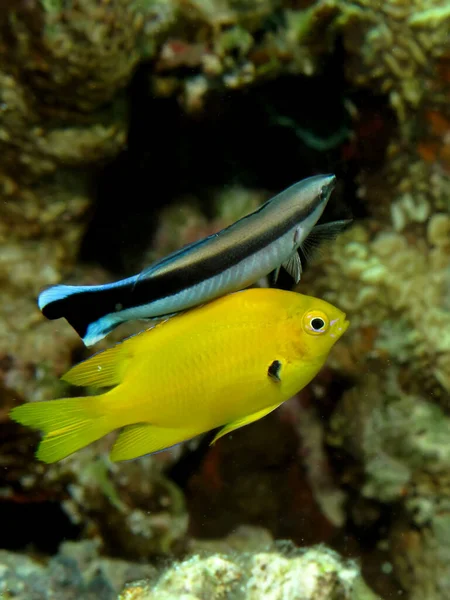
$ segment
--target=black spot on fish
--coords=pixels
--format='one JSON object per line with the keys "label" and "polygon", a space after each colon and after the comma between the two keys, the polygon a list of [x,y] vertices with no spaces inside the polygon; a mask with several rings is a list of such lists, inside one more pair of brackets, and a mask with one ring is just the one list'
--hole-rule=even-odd
{"label": "black spot on fish", "polygon": [[282,365],[280,361],[276,360],[271,363],[271,364],[268,369],[268,376],[272,378],[275,382],[279,382],[281,381],[280,377],[280,373]]}

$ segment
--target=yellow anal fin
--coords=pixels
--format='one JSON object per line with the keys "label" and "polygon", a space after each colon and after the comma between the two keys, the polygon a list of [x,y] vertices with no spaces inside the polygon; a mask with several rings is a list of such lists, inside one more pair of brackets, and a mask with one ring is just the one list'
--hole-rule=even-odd
{"label": "yellow anal fin", "polygon": [[225,425],[216,435],[212,441],[210,445],[212,445],[219,439],[225,435],[231,432],[254,422],[262,418],[280,406],[280,403],[275,405],[267,408]]}
{"label": "yellow anal fin", "polygon": [[175,429],[158,427],[150,424],[141,423],[125,427],[119,436],[114,445],[109,458],[113,461],[129,460],[141,456],[168,449],[178,444],[195,436],[199,432],[192,432],[179,428]]}
{"label": "yellow anal fin", "polygon": [[101,406],[98,400],[99,397],[72,398],[24,404],[13,409],[10,413],[10,417],[15,421],[22,424],[42,431],[45,435],[39,446],[36,456],[40,460],[47,463],[57,462],[105,435],[114,428],[110,424],[106,415],[101,414]]}
{"label": "yellow anal fin", "polygon": [[105,351],[96,354],[84,361],[76,365],[62,376],[62,380],[74,385],[100,387],[117,385],[121,382],[129,361],[132,357],[130,346],[123,343],[115,346]]}

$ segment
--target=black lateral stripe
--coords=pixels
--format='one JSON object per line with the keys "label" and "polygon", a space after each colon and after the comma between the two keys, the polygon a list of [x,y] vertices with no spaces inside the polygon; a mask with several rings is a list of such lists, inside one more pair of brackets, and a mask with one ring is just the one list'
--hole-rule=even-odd
{"label": "black lateral stripe", "polygon": [[291,190],[289,189],[263,204],[260,208],[212,236],[208,242],[194,248],[190,246],[177,252],[173,260],[163,260],[162,268],[151,277],[153,281],[161,275],[179,271],[184,268],[192,267],[195,272],[199,273],[198,280],[193,285],[222,272],[234,266],[251,255],[270,245],[273,241],[281,237],[297,224],[303,221],[315,210],[322,199],[317,197],[305,207],[295,205],[282,209],[283,196]]}
{"label": "black lateral stripe", "polygon": [[264,209],[269,207],[267,203],[257,211],[259,223],[252,228],[249,223],[245,222],[247,218],[256,217],[256,212],[225,229],[208,243],[197,249],[191,254],[188,247],[186,252],[155,274],[147,279],[141,278],[133,288],[130,296],[120,301],[124,308],[128,308],[144,304],[173,295],[215,276],[235,266],[250,256],[267,247],[309,216],[315,209],[322,199],[319,198],[305,208],[303,207],[289,213],[287,217],[274,225],[273,210],[265,215],[261,214]]}
{"label": "black lateral stripe", "polygon": [[[287,190],[262,205],[259,209],[223,230],[217,236],[212,236],[208,242],[176,252],[172,261],[169,257],[162,259],[161,270],[155,265],[155,274],[140,278],[137,282],[90,292],[86,291],[76,293],[66,298],[50,303],[44,308],[43,313],[49,320],[64,317],[74,327],[81,337],[85,336],[89,325],[108,314],[146,304],[169,297],[219,274],[232,267],[271,244],[275,240],[281,237],[297,224],[306,219],[317,207],[322,200],[319,196],[306,206],[295,206],[281,212],[279,205],[283,195],[291,190]],[[150,314],[149,317],[162,315]],[[279,217],[285,212],[284,218]]]}

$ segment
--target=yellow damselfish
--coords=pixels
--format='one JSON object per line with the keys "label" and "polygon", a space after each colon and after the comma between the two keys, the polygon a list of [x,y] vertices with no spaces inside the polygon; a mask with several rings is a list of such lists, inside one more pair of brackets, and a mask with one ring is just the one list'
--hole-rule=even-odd
{"label": "yellow damselfish", "polygon": [[324,363],[332,347],[349,326],[345,314],[325,301],[296,293],[274,289],[251,289],[231,294],[172,318],[76,365],[62,379],[78,386],[113,387],[101,395],[24,404],[11,410],[11,418],[20,423],[43,431],[45,435],[38,448],[37,457],[47,463],[56,462],[116,429],[123,428],[112,449],[111,456],[112,461],[126,460],[165,449],[212,429],[221,427],[214,441],[228,433],[265,416],[298,392],[313,379]]}

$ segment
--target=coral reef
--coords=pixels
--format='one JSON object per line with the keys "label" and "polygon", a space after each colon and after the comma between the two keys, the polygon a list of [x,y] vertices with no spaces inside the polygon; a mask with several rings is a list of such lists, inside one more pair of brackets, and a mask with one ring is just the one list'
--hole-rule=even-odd
{"label": "coral reef", "polygon": [[[343,309],[353,313],[354,337],[361,334],[363,328],[376,328],[376,334],[372,336],[372,347],[364,360],[378,358],[386,364],[390,361],[415,373],[403,386],[427,392],[429,383],[437,401],[440,396],[444,399],[450,392],[449,356],[450,352],[448,296],[450,248],[450,217],[444,212],[436,212],[425,199],[425,218],[412,207],[413,215],[407,227],[408,212],[396,213],[417,197],[407,193],[392,198],[390,205],[392,214],[391,226],[375,233],[360,225],[354,227],[337,241],[323,265],[323,272],[314,274],[314,289],[331,301],[339,302]],[[359,372],[361,357],[353,356],[353,374]],[[442,178],[440,190],[444,195],[446,178]],[[346,343],[356,348],[355,339]],[[443,196],[442,202],[450,202],[450,197]],[[341,290],[343,278],[346,282],[345,291]]]}
{"label": "coral reef", "polygon": [[[37,440],[35,435],[14,437],[9,427],[9,433],[2,440],[1,455],[6,474],[2,476],[1,491],[4,510],[19,517],[34,505],[47,506],[51,503],[61,505],[67,522],[77,527],[82,536],[99,539],[108,555],[124,557],[132,560],[145,559],[155,556],[180,553],[186,547],[188,522],[183,495],[177,486],[163,475],[162,469],[176,459],[176,454],[166,453],[156,457],[147,457],[134,463],[109,464],[104,457],[109,440],[105,440],[104,444],[95,445],[50,468],[35,461],[32,452]],[[2,536],[13,539],[12,524],[5,523]],[[49,505],[48,510],[50,516],[56,510]]]}
{"label": "coral reef", "polygon": [[385,534],[396,573],[404,587],[409,590],[411,600],[422,598],[446,598],[446,583],[450,576],[448,564],[449,546],[448,508],[450,501],[448,476],[450,451],[449,440],[450,421],[440,408],[418,396],[405,393],[391,377],[384,384],[380,376],[371,375],[366,382],[345,393],[331,420],[328,442],[336,448],[344,449],[352,458],[343,477],[353,488],[353,520],[368,523],[368,514],[376,521],[385,506],[395,506],[395,517]]}
{"label": "coral reef", "polygon": [[156,583],[142,581],[127,586],[120,596],[120,600],[174,600],[180,598],[195,600],[211,600],[228,599],[257,600],[263,598],[274,600],[375,600],[376,596],[369,590],[361,576],[357,565],[350,561],[345,561],[335,553],[319,546],[310,548],[305,551],[281,552],[274,548],[249,554],[214,554],[207,556],[195,555],[179,564],[175,564],[162,574]]}
{"label": "coral reef", "polygon": [[55,382],[50,375],[47,387],[46,378],[50,373],[61,374],[70,363],[76,337],[67,329],[61,334],[43,323],[36,306],[36,297],[40,289],[59,280],[62,272],[72,268],[85,227],[90,203],[89,178],[93,165],[116,154],[126,143],[126,107],[117,92],[126,85],[140,54],[132,48],[137,42],[137,34],[131,25],[136,17],[127,8],[128,2],[96,5],[88,2],[76,2],[68,13],[61,12],[62,4],[33,1],[6,8],[0,23],[2,42],[0,49],[0,150],[2,158],[0,167],[1,221],[1,276],[7,298],[2,305],[2,342],[0,350],[3,360],[11,362],[4,385],[27,398],[49,397]]}
{"label": "coral reef", "polygon": [[[285,598],[290,598],[294,579],[311,585],[299,597],[370,598],[356,567],[321,548],[290,554],[280,553],[261,535],[249,554],[229,553],[221,537],[240,522],[266,525],[275,537],[290,535],[298,545],[323,541],[338,546],[337,531],[354,530],[363,543],[385,549],[395,574],[412,600],[446,600],[449,580],[448,471],[450,411],[450,132],[448,35],[450,11],[445,0],[329,0],[285,2],[86,0],[7,0],[0,10],[0,278],[3,293],[0,311],[0,428],[1,500],[5,509],[56,504],[82,537],[98,538],[105,553],[143,562],[162,555],[179,555],[187,549],[200,553],[156,576],[151,567],[139,567],[94,556],[81,560],[68,545],[47,566],[5,553],[0,557],[0,590],[26,598],[50,589],[59,594],[66,577],[78,581],[72,597],[113,598],[128,579],[153,579],[127,588],[122,598],[279,597],[273,587],[283,581]],[[144,251],[134,249],[140,213],[128,238],[110,240],[105,253],[126,257],[111,268],[131,270],[222,227],[256,207],[275,190],[261,183],[265,170],[275,170],[289,159],[288,135],[304,150],[292,158],[300,174],[327,168],[351,185],[333,195],[334,207],[352,203],[356,224],[328,246],[305,273],[298,290],[324,297],[347,312],[352,326],[313,385],[284,409],[206,451],[199,440],[185,448],[121,465],[109,465],[103,458],[110,441],[101,442],[57,465],[45,467],[32,459],[37,435],[7,421],[8,410],[17,403],[63,396],[68,389],[56,379],[83,353],[77,336],[66,323],[45,322],[35,303],[41,287],[58,282],[101,283],[113,277],[102,266],[78,261],[93,212],[102,206],[97,234],[117,197],[98,199],[94,189],[103,167],[117,157],[133,169],[121,187],[121,211],[114,217],[127,223],[131,195],[143,194],[141,210],[156,215],[149,234],[142,218]],[[195,161],[180,139],[222,118],[224,105],[248,101],[250,90],[268,82],[277,87],[284,76],[296,81],[321,80],[310,105],[317,104],[321,122],[337,104],[344,106],[340,126],[319,135],[300,114],[305,105],[288,115],[268,101],[248,140],[232,140],[238,157],[255,152],[253,163],[233,164],[231,171],[247,170],[224,190],[218,172],[209,173],[210,163],[197,165],[198,185],[152,189],[163,139],[171,180],[183,179]],[[163,122],[175,114],[162,108],[170,104],[190,123],[173,142],[171,136],[180,124]],[[153,128],[130,122],[154,110],[163,134],[154,137]],[[220,136],[201,139],[213,159],[222,161]],[[170,478],[186,456],[194,461],[179,478],[181,490]],[[136,323],[109,337],[100,348],[141,327]],[[273,165],[261,159],[273,147],[282,158]],[[208,552],[199,552],[208,541],[189,538],[207,534],[215,538]],[[331,60],[340,77],[339,88],[326,69]],[[145,174],[135,185],[136,163]],[[117,579],[103,575],[106,563]],[[134,73],[140,74],[137,92],[133,87]]]}
{"label": "coral reef", "polygon": [[[176,94],[187,111],[198,111],[204,107],[205,96],[221,87],[236,89],[287,73],[311,75],[320,71],[323,57],[329,53],[338,37],[342,39],[346,54],[346,78],[359,88],[369,88],[374,94],[387,96],[405,136],[412,134],[416,114],[426,113],[431,126],[436,125],[439,118],[433,118],[437,110],[447,112],[445,99],[448,88],[448,65],[447,36],[450,14],[444,0],[401,2],[390,0],[382,5],[372,0],[345,1],[323,0],[309,3],[307,7],[297,10],[286,4],[282,12],[270,2],[240,5],[224,2],[218,7],[212,4],[198,2],[192,4],[183,16],[189,21],[197,20],[194,36],[169,35],[156,54],[156,72],[153,78],[155,92],[163,95]],[[182,65],[195,72],[184,77],[172,76]],[[440,126],[446,121],[440,118]]]}
{"label": "coral reef", "polygon": [[[306,10],[294,11],[286,8],[281,15],[277,6],[267,0],[266,2],[246,3],[221,2],[220,8],[211,3],[199,2],[187,3],[183,16],[189,24],[195,23],[195,28],[187,27],[187,31],[194,30],[195,34],[186,38],[171,34],[156,54],[155,72],[152,76],[153,88],[156,94],[164,96],[176,94],[185,111],[195,113],[204,109],[206,97],[220,88],[235,90],[284,74],[303,74],[309,76],[320,70],[321,58],[331,50],[333,41],[333,20],[340,13],[336,2],[317,2]],[[176,72],[181,66],[189,67],[192,73],[185,77],[177,77]]]}
{"label": "coral reef", "polygon": [[[379,94],[388,94],[400,124],[406,122],[402,139],[410,139],[420,125],[423,131],[419,149],[428,160],[439,155],[445,163],[445,77],[436,77],[446,69],[445,34],[449,16],[444,5],[386,2],[381,10],[367,0],[356,3],[326,1],[316,2],[303,9],[283,8],[282,13],[271,2],[239,5],[225,2],[219,5],[197,2],[179,5],[168,3],[137,3],[131,0],[96,3],[86,0],[67,4],[34,1],[17,3],[0,21],[5,41],[0,50],[0,133],[2,202],[2,244],[10,307],[21,302],[21,322],[8,311],[1,323],[10,349],[2,348],[2,354],[17,363],[11,379],[18,381],[17,394],[35,397],[32,382],[23,390],[24,371],[36,367],[24,347],[34,353],[35,339],[43,339],[38,351],[49,355],[45,362],[49,371],[60,373],[68,366],[76,338],[67,328],[55,344],[33,305],[38,290],[71,272],[87,221],[90,201],[89,183],[93,167],[125,148],[128,123],[128,101],[123,92],[138,63],[153,58],[152,82],[155,95],[178,96],[187,112],[201,110],[206,95],[289,74],[311,75],[320,72],[324,57],[330,53],[337,37],[341,35],[347,55],[345,67],[348,80],[360,88],[369,87]],[[30,278],[19,283],[14,262],[34,264]],[[55,357],[50,350],[60,345],[65,347],[65,357]],[[29,343],[15,344],[12,339],[30,337]],[[80,282],[91,279],[89,272],[78,276]],[[400,202],[396,215],[409,209]],[[21,256],[14,256],[19,240]],[[96,272],[96,281],[107,277]],[[38,241],[40,261],[35,258]]]}
{"label": "coral reef", "polygon": [[391,105],[395,110],[399,123],[404,131],[410,131],[411,123],[407,121],[419,112],[424,105],[429,106],[437,100],[436,87],[439,80],[439,71],[447,61],[447,50],[446,37],[450,20],[450,13],[445,2],[437,0],[404,2],[389,0],[381,5],[370,0],[360,0],[350,3],[344,2],[339,20],[339,28],[343,34],[344,43],[349,56],[346,64],[347,78],[359,86],[369,87],[377,94],[387,95]]}
{"label": "coral reef", "polygon": [[33,559],[23,555],[0,550],[0,597],[5,598],[14,598],[18,600],[46,600],[51,597],[57,599],[116,600],[119,592],[127,582],[144,577],[149,578],[156,575],[155,567],[99,557],[96,545],[91,542],[67,542],[61,545],[60,552],[45,565]]}
{"label": "coral reef", "polygon": [[384,170],[384,184],[379,173],[361,177],[359,193],[371,217],[351,228],[323,252],[323,256],[305,277],[303,284],[308,290],[338,304],[351,315],[352,326],[347,337],[333,355],[330,365],[351,383],[351,389],[344,393],[331,417],[327,442],[337,451],[339,476],[350,495],[348,506],[350,520],[359,528],[376,527],[392,510],[391,523],[382,535],[387,540],[394,571],[411,598],[445,598],[444,588],[449,576],[446,559],[449,549],[441,514],[448,502],[447,467],[450,389],[450,312],[448,302],[450,279],[450,259],[449,176],[436,164],[430,165],[420,159],[406,166],[398,155]]}
{"label": "coral reef", "polygon": [[[164,568],[101,557],[98,553],[98,546],[92,542],[64,542],[57,554],[44,564],[22,554],[0,551],[0,595],[21,600],[45,600],[50,597],[70,599],[81,598],[88,600],[164,600],[184,598],[206,600],[239,598],[251,600],[264,597],[273,600],[281,599],[320,600],[375,600],[376,596],[367,588],[356,563],[341,558],[338,554],[319,546],[301,552],[286,544],[274,544],[267,532],[255,530],[243,532],[244,543],[237,543],[237,536],[229,538],[229,544],[221,554],[204,549],[177,563]],[[258,547],[254,545],[253,539],[257,539]],[[256,547],[250,550],[249,542]]]}

